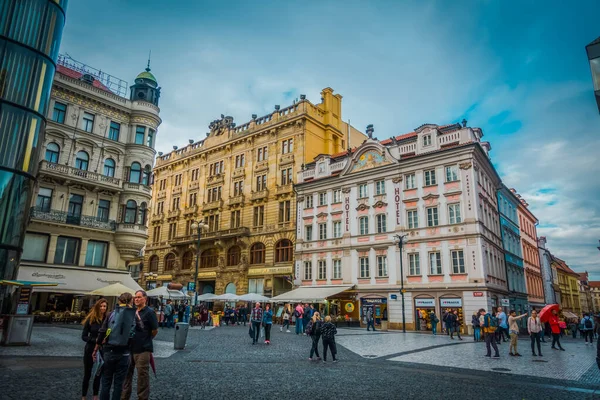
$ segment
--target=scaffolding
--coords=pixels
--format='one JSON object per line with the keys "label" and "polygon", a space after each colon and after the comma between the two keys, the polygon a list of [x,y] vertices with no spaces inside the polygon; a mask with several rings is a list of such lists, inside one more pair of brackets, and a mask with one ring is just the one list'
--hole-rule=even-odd
{"label": "scaffolding", "polygon": [[57,64],[78,72],[82,74],[82,75],[87,74],[92,76],[103,84],[110,91],[119,96],[127,98],[127,92],[129,86],[127,82],[119,78],[113,76],[95,68],[89,66],[72,58],[71,56],[65,53],[66,54],[59,54]]}

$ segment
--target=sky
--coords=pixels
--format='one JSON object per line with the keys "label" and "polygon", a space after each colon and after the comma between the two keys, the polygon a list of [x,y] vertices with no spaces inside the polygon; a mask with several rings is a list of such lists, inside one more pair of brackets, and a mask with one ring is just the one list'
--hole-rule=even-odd
{"label": "sky", "polygon": [[547,237],[549,249],[578,272],[588,271],[592,280],[600,280],[600,200],[600,160],[600,116],[595,101],[585,46],[600,35],[600,1],[589,0],[573,2],[555,1],[348,1],[211,1],[103,0],[102,4],[89,0],[69,1],[61,52],[131,83],[145,67],[150,49],[152,53],[151,68],[162,88],[160,103],[162,122],[155,147],[164,153],[205,136],[210,122],[223,114],[232,116],[238,125],[250,120],[252,114],[264,115],[272,112],[277,103],[283,108],[303,93],[316,105],[322,89],[329,86],[343,96],[343,118],[362,130],[372,123],[380,140],[411,131],[423,123],[448,124],[467,119],[469,126],[481,127],[492,147],[491,158],[506,186],[517,189],[539,220],[538,235]]}

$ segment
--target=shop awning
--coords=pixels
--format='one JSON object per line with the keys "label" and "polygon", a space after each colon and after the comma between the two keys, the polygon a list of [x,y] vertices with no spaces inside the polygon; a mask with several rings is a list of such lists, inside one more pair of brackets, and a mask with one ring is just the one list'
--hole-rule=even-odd
{"label": "shop awning", "polygon": [[13,280],[0,280],[0,285],[17,286],[34,286],[38,287],[45,286],[57,286],[57,283],[47,282],[24,281]]}
{"label": "shop awning", "polygon": [[578,316],[571,312],[567,311],[562,311],[563,315],[567,318],[579,318]]}
{"label": "shop awning", "polygon": [[20,266],[18,273],[18,280],[31,282],[33,285],[37,282],[42,283],[54,283],[56,286],[46,287],[47,286],[40,287],[34,286],[34,292],[47,292],[81,294],[86,294],[90,292],[114,283],[120,283],[134,290],[138,290],[142,288],[134,281],[129,273],[124,271],[90,269],[73,267],[56,267],[34,266]]}
{"label": "shop awning", "polygon": [[282,294],[272,298],[270,302],[320,302],[325,300],[330,297],[347,290],[353,287],[355,285],[338,285],[334,286],[312,286],[302,287]]}

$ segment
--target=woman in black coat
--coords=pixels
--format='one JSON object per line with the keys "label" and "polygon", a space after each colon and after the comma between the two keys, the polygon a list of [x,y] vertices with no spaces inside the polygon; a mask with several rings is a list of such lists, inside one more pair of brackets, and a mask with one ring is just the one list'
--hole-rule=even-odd
{"label": "woman in black coat", "polygon": [[[92,354],[97,340],[98,332],[104,321],[108,305],[107,300],[102,298],[98,300],[92,309],[83,321],[82,341],[86,342],[84,353],[84,377],[82,385],[82,400],[86,399],[90,380],[94,363]],[[99,390],[100,388],[101,374],[97,373],[93,381],[93,399],[98,400]]]}

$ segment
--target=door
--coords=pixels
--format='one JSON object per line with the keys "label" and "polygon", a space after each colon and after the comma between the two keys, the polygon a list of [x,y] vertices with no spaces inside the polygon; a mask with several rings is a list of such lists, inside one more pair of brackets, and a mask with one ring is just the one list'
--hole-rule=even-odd
{"label": "door", "polygon": [[75,194],[71,194],[70,197],[69,202],[67,219],[66,223],[78,225],[80,224],[82,210],[83,200],[83,196]]}

